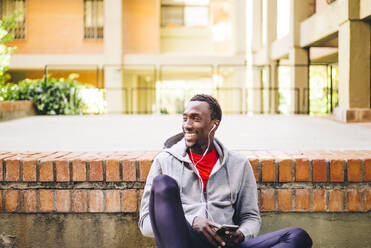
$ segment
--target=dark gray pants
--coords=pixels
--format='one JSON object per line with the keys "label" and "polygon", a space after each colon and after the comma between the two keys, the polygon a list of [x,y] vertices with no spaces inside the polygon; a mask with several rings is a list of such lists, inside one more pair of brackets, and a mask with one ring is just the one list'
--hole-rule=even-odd
{"label": "dark gray pants", "polygon": [[[207,248],[212,247],[205,239],[195,232],[185,218],[180,198],[178,185],[174,179],[166,175],[160,175],[154,178],[151,190],[149,209],[151,223],[155,237],[156,243],[159,248],[194,248],[198,247]],[[259,236],[241,243],[236,247],[241,248],[266,248],[270,247],[281,248],[292,248],[297,247],[304,248],[312,246],[312,241],[307,232],[299,228],[287,228]]]}

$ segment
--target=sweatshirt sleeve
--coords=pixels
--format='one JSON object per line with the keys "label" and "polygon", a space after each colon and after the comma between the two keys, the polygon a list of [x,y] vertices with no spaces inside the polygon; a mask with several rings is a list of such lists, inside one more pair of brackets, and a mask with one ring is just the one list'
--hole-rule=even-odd
{"label": "sweatshirt sleeve", "polygon": [[150,237],[154,237],[154,236],[150,220],[149,211],[149,201],[151,188],[153,179],[158,175],[162,174],[160,165],[159,160],[159,156],[157,156],[151,166],[151,168],[147,178],[141,202],[139,221],[138,224],[141,231],[144,236]]}
{"label": "sweatshirt sleeve", "polygon": [[257,188],[255,178],[252,169],[248,159],[245,164],[245,168],[240,190],[238,195],[236,207],[237,219],[238,223],[240,227],[239,229],[244,235],[246,240],[250,239],[257,236],[260,229],[261,221],[258,205]]}

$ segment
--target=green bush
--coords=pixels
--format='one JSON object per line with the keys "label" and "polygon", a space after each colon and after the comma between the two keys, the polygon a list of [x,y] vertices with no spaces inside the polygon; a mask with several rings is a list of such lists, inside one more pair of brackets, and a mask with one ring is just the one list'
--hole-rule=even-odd
{"label": "green bush", "polygon": [[[89,113],[89,107],[84,104],[81,90],[85,90],[90,88],[94,89],[94,87],[84,85],[74,80],[75,75],[71,75],[68,79],[60,78],[61,79],[50,78],[46,81],[43,79],[38,79],[34,80],[28,79],[21,81],[17,84],[7,83],[9,84],[0,84],[0,101],[29,100],[33,100],[38,114],[49,115],[76,115],[85,113]],[[101,113],[105,111],[104,107],[99,113]]]}
{"label": "green bush", "polygon": [[10,83],[4,83],[0,82],[0,101],[14,101],[19,99],[19,92],[18,85]]}

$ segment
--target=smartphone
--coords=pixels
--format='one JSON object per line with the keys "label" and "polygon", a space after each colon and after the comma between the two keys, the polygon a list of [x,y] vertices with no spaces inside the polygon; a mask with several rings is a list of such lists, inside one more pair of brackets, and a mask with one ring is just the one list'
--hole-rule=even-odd
{"label": "smartphone", "polygon": [[222,225],[222,227],[215,232],[220,236],[222,236],[222,237],[226,235],[225,233],[226,231],[233,232],[235,231],[240,227],[236,225],[228,225],[224,224],[226,225]]}

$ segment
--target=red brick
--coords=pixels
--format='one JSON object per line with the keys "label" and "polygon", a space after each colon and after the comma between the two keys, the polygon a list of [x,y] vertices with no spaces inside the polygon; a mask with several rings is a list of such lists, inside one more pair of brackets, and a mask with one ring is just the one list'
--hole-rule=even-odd
{"label": "red brick", "polygon": [[371,181],[371,159],[365,159],[364,162],[364,181],[369,182]]}
{"label": "red brick", "polygon": [[252,167],[256,181],[257,183],[259,179],[259,174],[258,170],[259,164],[259,160],[255,158],[250,158],[249,161]]}
{"label": "red brick", "polygon": [[89,181],[102,181],[103,179],[103,162],[100,160],[91,160],[89,164]]}
{"label": "red brick", "polygon": [[45,182],[49,182],[53,181],[54,177],[53,172],[53,161],[47,160],[42,160],[44,161],[40,161],[40,181]]}
{"label": "red brick", "polygon": [[87,212],[87,191],[85,190],[75,190],[73,191],[72,192],[72,211],[75,212]]}
{"label": "red brick", "polygon": [[276,181],[275,164],[275,163],[273,159],[262,159],[261,162],[262,178],[262,182],[272,182]]}
{"label": "red brick", "polygon": [[111,181],[120,181],[119,166],[119,162],[120,161],[111,159],[106,161],[106,181],[110,182]]}
{"label": "red brick", "polygon": [[56,211],[59,212],[70,212],[71,202],[70,195],[70,191],[68,190],[56,190]]}
{"label": "red brick", "polygon": [[348,162],[347,167],[348,181],[351,182],[360,182],[362,181],[361,168],[361,160],[359,159],[350,159],[346,162]]}
{"label": "red brick", "polygon": [[141,159],[140,161],[139,159],[139,181],[146,181],[146,179],[150,170],[152,162],[152,160],[145,159]]}
{"label": "red brick", "polygon": [[66,182],[70,181],[69,160],[56,160],[56,181],[61,182]]}
{"label": "red brick", "polygon": [[344,195],[342,190],[330,190],[329,193],[329,211],[334,212],[339,212],[344,210]]}
{"label": "red brick", "polygon": [[326,191],[322,189],[313,189],[313,198],[312,203],[313,207],[313,211],[318,212],[322,212],[326,211]]}
{"label": "red brick", "polygon": [[344,160],[334,159],[330,161],[330,178],[331,182],[344,182]]}
{"label": "red brick", "polygon": [[122,193],[122,211],[125,212],[136,212],[137,210],[137,194],[135,190],[134,189],[130,189],[128,190],[124,190]]}
{"label": "red brick", "polygon": [[106,195],[106,212],[120,212],[120,192],[117,190],[107,190],[105,191]]}
{"label": "red brick", "polygon": [[347,192],[347,210],[350,211],[360,211],[361,209],[361,194],[359,190],[357,189],[349,189]]}
{"label": "red brick", "polygon": [[310,200],[310,196],[309,189],[297,189],[296,192],[296,200],[295,198],[296,211],[308,211],[310,207],[310,203],[309,205]]}
{"label": "red brick", "polygon": [[260,202],[261,204],[261,211],[274,211],[275,209],[275,190],[273,189],[262,189],[261,192]]}
{"label": "red brick", "polygon": [[20,161],[17,159],[7,159],[6,162],[6,170],[5,181],[19,181],[20,179]]}
{"label": "red brick", "polygon": [[36,160],[24,160],[22,165],[23,171],[23,181],[29,181],[27,182],[36,181]]}
{"label": "red brick", "polygon": [[8,212],[16,212],[18,208],[19,202],[19,191],[17,190],[8,190],[6,191],[5,192],[5,211]]}
{"label": "red brick", "polygon": [[43,212],[52,212],[53,210],[53,191],[51,190],[41,190],[39,191],[40,197],[40,211]]}
{"label": "red brick", "polygon": [[89,190],[89,212],[104,212],[104,198],[103,191],[101,190]]}
{"label": "red brick", "polygon": [[371,209],[371,189],[369,188],[363,190],[363,210],[366,211],[370,211]]}
{"label": "red brick", "polygon": [[327,180],[327,162],[323,159],[314,159],[312,163],[313,182],[326,182]]}
{"label": "red brick", "polygon": [[278,210],[281,211],[290,211],[292,208],[292,190],[286,189],[279,189],[278,192]]}
{"label": "red brick", "polygon": [[86,181],[86,162],[79,159],[74,159],[72,163],[72,180],[75,181]]}
{"label": "red brick", "polygon": [[292,160],[290,159],[284,159],[280,161],[279,162],[279,182],[291,182],[292,180]]}
{"label": "red brick", "polygon": [[123,181],[136,181],[136,160],[130,159],[124,159],[126,160],[122,160],[122,167]]}
{"label": "red brick", "polygon": [[24,211],[27,212],[36,212],[36,191],[34,190],[27,190],[23,192],[24,206]]}
{"label": "red brick", "polygon": [[300,158],[299,158],[295,160],[296,176],[295,174],[296,180],[297,181],[309,181],[309,163],[308,159]]}

